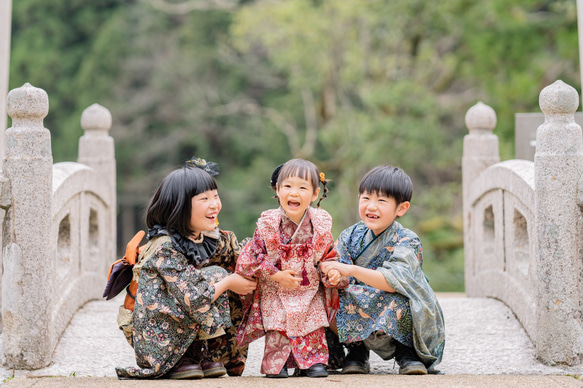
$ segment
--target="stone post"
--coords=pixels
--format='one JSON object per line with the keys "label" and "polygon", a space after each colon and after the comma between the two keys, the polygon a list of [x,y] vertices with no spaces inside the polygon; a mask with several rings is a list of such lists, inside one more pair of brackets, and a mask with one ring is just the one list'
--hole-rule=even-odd
{"label": "stone post", "polygon": [[498,142],[498,137],[492,133],[496,125],[497,119],[495,111],[489,106],[481,102],[479,102],[467,111],[465,118],[466,125],[469,130],[469,134],[464,137],[462,164],[462,176],[463,198],[465,275],[465,289],[468,296],[482,296],[480,295],[475,295],[474,282],[472,278],[474,265],[476,258],[474,257],[471,224],[471,205],[469,201],[470,188],[474,180],[479,174],[490,166],[500,161]]}
{"label": "stone post", "polygon": [[537,357],[546,364],[579,364],[583,359],[583,332],[581,306],[581,248],[582,231],[581,212],[577,204],[577,184],[583,170],[583,141],[581,128],[574,120],[574,113],[578,106],[578,94],[575,89],[561,81],[557,81],[542,90],[539,97],[539,105],[545,116],[545,121],[537,130],[535,162],[535,190],[537,243],[536,256],[537,281],[536,324],[537,329],[535,344]]}
{"label": "stone post", "polygon": [[112,117],[110,111],[106,108],[98,104],[94,104],[84,110],[81,117],[81,126],[84,130],[84,134],[79,141],[79,149],[78,162],[91,167],[103,176],[109,182],[110,192],[111,208],[109,230],[108,246],[107,253],[108,257],[104,258],[106,264],[108,265],[113,262],[116,256],[116,238],[117,234],[116,229],[117,208],[116,203],[116,165],[114,149],[114,139],[108,134],[112,124]]}
{"label": "stone post", "polygon": [[48,96],[44,90],[33,87],[28,83],[9,92],[7,99],[7,113],[12,119],[12,127],[7,129],[5,139],[5,149],[4,172],[11,184],[12,205],[8,211],[4,237],[2,288],[3,346],[6,366],[19,369],[37,369],[49,365],[55,344],[51,342],[50,328],[54,272],[52,263],[55,246],[50,242],[52,213],[52,179],[53,165],[50,133],[43,125],[43,120],[49,112]]}

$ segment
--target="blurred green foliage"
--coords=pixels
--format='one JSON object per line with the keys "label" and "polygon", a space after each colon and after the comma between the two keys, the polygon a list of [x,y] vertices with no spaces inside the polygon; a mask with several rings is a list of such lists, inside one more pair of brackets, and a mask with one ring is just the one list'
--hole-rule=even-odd
{"label": "blurred green foliage", "polygon": [[[221,227],[235,231],[240,240],[251,235],[260,211],[276,206],[268,181],[274,167],[293,157],[304,157],[316,162],[331,180],[329,196],[321,205],[334,216],[334,236],[357,220],[357,185],[364,173],[379,163],[398,165],[411,175],[415,188],[411,210],[399,221],[419,234],[425,249],[424,270],[437,291],[463,291],[463,231],[461,215],[461,159],[465,111],[480,100],[496,109],[502,160],[514,157],[514,112],[538,112],[538,93],[557,78],[579,87],[576,4],[573,0],[450,0],[442,2],[423,0],[378,1],[330,0],[240,1],[236,7],[196,10],[176,15],[154,7],[148,0],[119,0],[69,1],[14,0],[10,89],[29,82],[48,91],[51,109],[44,125],[52,132],[54,161],[76,160],[80,113],[95,101],[111,110],[114,122],[111,134],[116,142],[119,210],[137,211],[140,221],[148,201],[163,176],[194,155],[218,162],[222,171],[218,179],[223,204]],[[120,225],[122,240],[144,226],[141,222]],[[166,0],[175,5],[189,0]]]}

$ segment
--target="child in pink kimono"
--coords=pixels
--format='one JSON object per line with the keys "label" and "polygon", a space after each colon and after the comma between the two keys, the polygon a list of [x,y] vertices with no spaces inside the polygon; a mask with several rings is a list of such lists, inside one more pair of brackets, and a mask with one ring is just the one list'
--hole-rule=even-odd
{"label": "child in pink kimono", "polygon": [[[288,378],[288,368],[296,368],[295,374],[311,377],[327,377],[328,350],[325,329],[334,317],[338,307],[338,288],[345,288],[348,284],[348,278],[342,278],[336,269],[325,275],[317,268],[321,261],[338,259],[331,232],[332,220],[330,215],[318,206],[326,196],[327,190],[325,177],[312,162],[301,159],[293,159],[278,167],[273,173],[271,182],[280,206],[262,213],[253,237],[244,247],[237,260],[236,273],[258,280],[257,288],[252,297],[243,300],[244,317],[238,331],[237,339],[241,346],[265,335],[265,348],[261,371],[267,377]],[[310,206],[319,196],[321,182],[325,189],[316,209]]]}

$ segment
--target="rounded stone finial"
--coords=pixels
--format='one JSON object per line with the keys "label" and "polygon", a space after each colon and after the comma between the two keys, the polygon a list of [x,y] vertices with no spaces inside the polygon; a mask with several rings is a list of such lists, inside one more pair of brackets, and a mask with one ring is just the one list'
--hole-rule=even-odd
{"label": "rounded stone finial", "polygon": [[497,121],[497,117],[494,109],[480,101],[469,109],[468,110],[465,117],[465,123],[470,132],[477,131],[485,131],[492,132],[496,125]]}
{"label": "rounded stone finial", "polygon": [[83,111],[81,118],[81,126],[84,131],[102,131],[107,132],[111,128],[112,122],[112,117],[110,111],[106,108],[96,103],[90,106]]}
{"label": "rounded stone finial", "polygon": [[8,94],[7,99],[7,113],[13,120],[13,126],[19,126],[24,121],[28,121],[41,122],[47,116],[49,109],[49,102],[47,93],[42,89],[34,87],[28,83],[25,83],[22,87],[11,90]]}
{"label": "rounded stone finial", "polygon": [[539,95],[539,106],[545,115],[566,114],[574,114],[578,107],[579,103],[579,97],[577,92],[574,88],[560,80],[557,80],[552,84],[544,88]]}

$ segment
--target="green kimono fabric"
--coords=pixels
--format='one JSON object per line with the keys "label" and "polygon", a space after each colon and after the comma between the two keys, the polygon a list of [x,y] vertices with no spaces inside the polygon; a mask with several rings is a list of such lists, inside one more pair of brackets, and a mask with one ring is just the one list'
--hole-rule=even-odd
{"label": "green kimono fabric", "polygon": [[217,266],[211,266],[198,269],[188,263],[185,256],[176,251],[168,236],[155,237],[151,242],[160,244],[151,255],[146,258],[140,271],[136,301],[133,316],[133,342],[138,367],[115,368],[119,378],[152,378],[161,377],[169,371],[184,354],[199,333],[204,333],[208,336],[213,336],[221,329],[231,327],[228,293],[223,293],[216,301],[212,302],[215,292],[214,284],[228,275],[227,270]]}
{"label": "green kimono fabric", "polygon": [[[376,331],[382,331],[405,345],[412,344],[429,371],[434,371],[435,366],[441,361],[445,344],[445,328],[443,314],[435,294],[430,286],[422,269],[423,256],[421,242],[416,234],[395,222],[376,238],[362,221],[341,232],[337,244],[340,256],[339,262],[357,265],[381,272],[395,293],[390,293],[375,289],[352,278],[350,287],[340,293],[340,309],[337,315],[337,323],[340,340],[345,343],[350,335],[354,340],[363,340]],[[360,338],[356,338],[358,333],[343,333],[344,327],[358,327],[361,334]],[[389,359],[395,349],[388,349],[389,353],[382,357]]]}

